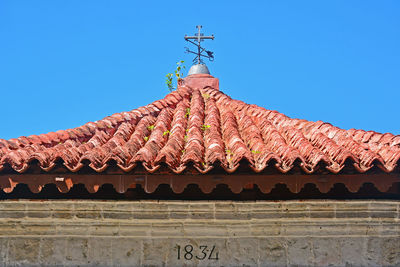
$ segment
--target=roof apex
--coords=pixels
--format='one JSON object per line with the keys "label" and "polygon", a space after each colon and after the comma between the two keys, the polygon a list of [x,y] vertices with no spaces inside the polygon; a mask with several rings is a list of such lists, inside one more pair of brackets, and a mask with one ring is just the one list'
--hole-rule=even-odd
{"label": "roof apex", "polygon": [[181,86],[185,86],[190,87],[194,89],[203,89],[207,87],[217,90],[219,90],[219,79],[212,76],[213,75],[207,74],[192,74],[182,79],[178,86],[178,88]]}
{"label": "roof apex", "polygon": [[195,74],[210,74],[208,67],[204,64],[201,63],[199,64],[192,65],[190,69],[189,68],[188,76]]}

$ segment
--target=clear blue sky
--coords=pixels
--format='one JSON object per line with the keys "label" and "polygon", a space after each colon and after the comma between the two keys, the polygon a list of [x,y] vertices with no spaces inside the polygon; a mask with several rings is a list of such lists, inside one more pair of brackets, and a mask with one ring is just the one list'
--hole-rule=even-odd
{"label": "clear blue sky", "polygon": [[216,35],[215,40],[206,42],[206,48],[215,52],[215,61],[208,64],[211,74],[219,78],[221,89],[233,98],[279,111],[291,117],[325,121],[345,129],[355,128],[400,134],[400,1],[170,1],[11,1],[0,0],[0,138],[7,139],[24,135],[37,134],[80,126],[89,121],[94,121],[117,112],[128,111],[164,97],[168,92],[165,82],[165,74],[173,70],[177,60],[185,60],[189,68],[192,57],[184,52],[185,42],[182,36],[194,33],[196,24],[201,24],[205,33]]}

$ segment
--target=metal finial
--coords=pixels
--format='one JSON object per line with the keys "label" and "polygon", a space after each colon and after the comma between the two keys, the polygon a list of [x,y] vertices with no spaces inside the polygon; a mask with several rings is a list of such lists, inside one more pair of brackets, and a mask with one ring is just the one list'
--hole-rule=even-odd
{"label": "metal finial", "polygon": [[[201,58],[202,57],[208,58],[211,61],[215,60],[214,59],[213,52],[206,50],[204,49],[206,48],[201,47],[201,42],[206,39],[210,39],[214,40],[214,35],[208,36],[204,36],[204,34],[200,32],[202,27],[201,25],[197,25],[196,28],[198,29],[198,33],[197,33],[193,36],[189,36],[185,35],[184,39],[189,42],[197,46],[197,52],[192,51],[188,48],[186,48],[186,52],[195,54],[196,56],[193,61],[194,64],[197,60],[197,64],[202,64],[203,62]],[[204,51],[207,54],[203,54]]]}

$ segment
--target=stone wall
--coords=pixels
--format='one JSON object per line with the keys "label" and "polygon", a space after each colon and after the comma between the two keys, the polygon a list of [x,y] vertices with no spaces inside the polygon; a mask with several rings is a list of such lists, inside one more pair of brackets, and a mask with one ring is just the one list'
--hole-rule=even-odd
{"label": "stone wall", "polygon": [[311,265],[324,266],[332,265],[337,266],[400,266],[400,220],[399,215],[400,201],[380,201],[376,200],[354,201],[279,201],[275,202],[263,201],[244,202],[222,201],[89,201],[85,200],[41,201],[18,201],[2,200],[0,204],[0,266],[106,266],[110,265],[121,266],[183,266],[307,266]]}

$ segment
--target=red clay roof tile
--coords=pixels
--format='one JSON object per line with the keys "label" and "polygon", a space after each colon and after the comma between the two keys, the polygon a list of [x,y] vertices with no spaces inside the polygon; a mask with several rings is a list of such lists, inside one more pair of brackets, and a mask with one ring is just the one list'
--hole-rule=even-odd
{"label": "red clay roof tile", "polygon": [[338,173],[347,165],[362,173],[376,166],[387,172],[393,172],[400,161],[400,137],[389,133],[382,134],[371,131],[355,130],[344,130],[321,121],[313,122],[290,118],[278,112],[232,99],[221,91],[208,87],[201,89],[192,88],[186,85],[181,85],[178,90],[169,94],[164,98],[146,106],[127,112],[118,113],[95,122],[90,122],[80,127],[35,136],[21,137],[8,140],[0,139],[0,171],[8,165],[15,171],[23,173],[35,162],[45,171],[49,173],[60,160],[69,171],[76,172],[84,166],[86,160],[94,171],[101,172],[106,170],[112,160],[116,165],[126,172],[134,170],[141,163],[148,172],[155,173],[163,163],[174,173],[182,173],[188,166],[192,166],[201,173],[206,173],[216,167],[222,167],[227,173],[232,173],[243,163],[256,172],[261,172],[268,166],[272,166],[284,174],[297,165],[306,173],[312,173],[326,169],[333,173]]}

